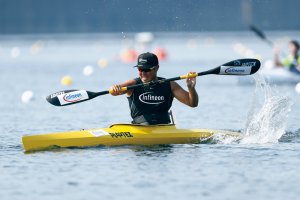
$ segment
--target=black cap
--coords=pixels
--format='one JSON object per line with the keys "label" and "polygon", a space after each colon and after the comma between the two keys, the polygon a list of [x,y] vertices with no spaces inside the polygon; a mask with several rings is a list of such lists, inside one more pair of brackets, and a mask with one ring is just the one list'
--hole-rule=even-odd
{"label": "black cap", "polygon": [[154,67],[154,66],[158,66],[158,59],[156,55],[152,53],[147,52],[147,53],[140,54],[138,57],[137,61],[137,65],[133,67],[138,67],[146,69],[149,68],[147,69]]}

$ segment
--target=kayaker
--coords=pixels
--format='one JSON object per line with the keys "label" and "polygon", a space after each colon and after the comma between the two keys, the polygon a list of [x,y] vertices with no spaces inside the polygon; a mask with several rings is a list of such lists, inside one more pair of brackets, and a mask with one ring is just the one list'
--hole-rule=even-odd
{"label": "kayaker", "polygon": [[[146,86],[139,87],[135,89],[126,91],[125,92],[121,91],[121,87],[126,87],[132,85],[143,83],[150,83],[148,82],[164,79],[156,75],[159,69],[159,64],[157,56],[155,54],[147,52],[139,55],[137,61],[137,65],[135,66],[138,70],[139,77],[136,78],[117,85],[114,85],[109,89],[113,91],[111,94],[115,96],[118,95],[126,94],[129,102],[129,106],[131,111],[132,123],[137,124],[149,125],[158,124],[167,124],[171,122],[170,117],[168,112],[171,107],[172,103],[174,97],[181,102],[191,107],[198,107],[198,95],[195,89],[196,82],[196,78],[187,78],[186,83],[189,91],[184,90],[179,84],[173,81],[164,83],[156,84],[150,84]],[[190,72],[192,74],[196,72]]]}
{"label": "kayaker", "polygon": [[289,42],[289,44],[290,54],[285,58],[281,61],[279,58],[279,52],[276,48],[274,51],[274,59],[275,65],[280,67],[284,67],[290,71],[292,72],[300,75],[300,64],[299,47],[299,43],[295,40],[293,40]]}

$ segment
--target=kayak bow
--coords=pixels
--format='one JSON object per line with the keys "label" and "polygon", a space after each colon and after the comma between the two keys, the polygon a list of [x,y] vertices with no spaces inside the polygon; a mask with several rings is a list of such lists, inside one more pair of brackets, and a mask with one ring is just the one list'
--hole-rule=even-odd
{"label": "kayak bow", "polygon": [[46,149],[53,147],[86,147],[103,145],[104,146],[131,145],[148,145],[171,144],[175,144],[198,143],[209,138],[215,134],[219,133],[228,136],[238,137],[240,133],[221,130],[195,129],[178,129],[173,125],[153,125],[147,126],[143,125],[123,124],[115,124],[107,128],[100,128],[85,130],[74,131],[35,135],[22,136],[22,141],[25,152]]}

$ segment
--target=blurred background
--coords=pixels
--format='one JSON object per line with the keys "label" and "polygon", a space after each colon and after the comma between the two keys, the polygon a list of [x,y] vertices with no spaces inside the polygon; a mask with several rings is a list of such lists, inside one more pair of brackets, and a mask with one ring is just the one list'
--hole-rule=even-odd
{"label": "blurred background", "polygon": [[300,2],[296,0],[229,0],[225,1],[217,0],[189,0],[185,1],[179,0],[166,0],[162,1],[156,0],[129,0],[127,1],[117,0],[29,0],[25,1],[17,0],[1,0],[0,3],[1,10],[0,15],[0,34],[65,33],[93,33],[116,32],[142,32],[146,31],[155,32],[225,31],[244,31],[248,29],[248,25],[253,23],[265,30],[299,30],[300,24],[298,10]]}
{"label": "blurred background", "polygon": [[[68,107],[54,107],[45,101],[46,96],[55,92],[68,89],[85,89],[91,91],[100,91],[108,89],[112,85],[137,76],[137,72],[132,68],[139,54],[148,51],[154,52],[159,58],[161,67],[159,75],[167,78],[185,74],[190,71],[203,71],[235,59],[248,57],[260,59],[264,68],[270,68],[273,64],[273,47],[278,44],[286,52],[290,39],[299,39],[300,23],[298,19],[299,0],[200,0],[164,0],[130,0],[126,1],[116,0],[0,0],[0,83],[3,93],[7,96],[1,101],[3,124],[10,124],[12,119],[19,117],[26,122],[30,117],[26,116],[44,111],[44,118],[36,117],[28,124],[24,123],[25,128],[36,127],[34,132],[50,131],[40,124],[53,123],[58,130],[63,129],[58,123],[65,121],[79,111],[86,110],[89,114],[76,116],[76,123],[70,122],[73,128],[107,125],[118,122],[130,122],[129,111],[126,98],[103,96],[88,102]],[[174,112],[186,114],[178,117],[178,124],[188,125],[191,120],[196,127],[205,125],[212,128],[221,128],[242,129],[246,120],[247,111],[241,112],[236,108],[242,108],[250,104],[255,85],[252,77],[233,77],[208,76],[199,78],[197,88],[203,99],[197,112],[175,101]],[[299,77],[286,76],[281,83],[282,90],[299,99],[295,85],[300,81]],[[244,97],[243,101],[235,102],[237,107],[227,106],[231,99],[238,99]],[[298,114],[291,122],[290,129],[297,129]],[[265,38],[249,28],[251,24],[258,28]],[[120,109],[121,102],[123,113],[113,111],[117,108]],[[21,112],[27,113],[22,117],[16,115]],[[185,81],[180,81],[181,86],[185,87]],[[93,112],[95,107],[99,108],[99,112]],[[246,90],[248,95],[241,96],[241,91],[245,94]],[[216,107],[220,107],[219,111],[215,113]],[[48,120],[58,116],[54,121]]]}

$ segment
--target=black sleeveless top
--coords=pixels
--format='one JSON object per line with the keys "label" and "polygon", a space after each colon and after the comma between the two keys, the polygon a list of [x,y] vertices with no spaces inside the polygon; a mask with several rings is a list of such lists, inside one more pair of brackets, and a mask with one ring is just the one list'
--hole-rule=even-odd
{"label": "black sleeveless top", "polygon": [[[145,122],[149,124],[165,124],[170,123],[170,119],[168,113],[169,109],[171,108],[172,102],[174,97],[171,90],[171,86],[170,82],[167,82],[154,85],[142,86],[134,89],[132,95],[128,97],[129,105],[131,112],[131,116],[133,119],[133,123],[143,123]],[[141,78],[136,78],[136,84],[142,83]],[[165,78],[158,77],[159,81]]]}

